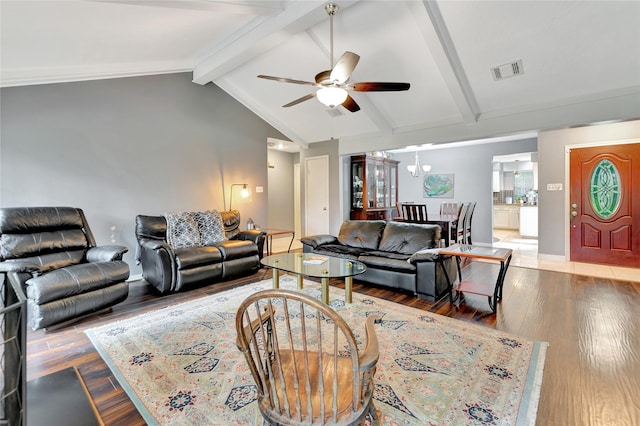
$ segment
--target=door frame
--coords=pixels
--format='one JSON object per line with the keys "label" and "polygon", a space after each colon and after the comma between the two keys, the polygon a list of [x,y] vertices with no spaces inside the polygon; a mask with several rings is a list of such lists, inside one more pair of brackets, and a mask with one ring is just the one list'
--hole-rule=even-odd
{"label": "door frame", "polygon": [[570,182],[570,149],[586,148],[604,146],[623,145],[636,143],[640,142],[638,138],[630,139],[592,142],[577,144],[565,145],[565,156],[564,201],[563,211],[565,220],[564,223],[565,236],[564,245],[565,246],[564,255],[565,261],[570,261],[571,256],[570,225]]}

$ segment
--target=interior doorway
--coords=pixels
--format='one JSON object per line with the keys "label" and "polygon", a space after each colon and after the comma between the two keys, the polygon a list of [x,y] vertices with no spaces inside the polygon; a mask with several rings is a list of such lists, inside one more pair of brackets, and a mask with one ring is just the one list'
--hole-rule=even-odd
{"label": "interior doorway", "polygon": [[493,243],[494,247],[509,248],[521,256],[537,259],[538,251],[538,165],[536,152],[527,152],[500,156],[494,156],[492,181],[493,191],[492,221],[493,225]]}

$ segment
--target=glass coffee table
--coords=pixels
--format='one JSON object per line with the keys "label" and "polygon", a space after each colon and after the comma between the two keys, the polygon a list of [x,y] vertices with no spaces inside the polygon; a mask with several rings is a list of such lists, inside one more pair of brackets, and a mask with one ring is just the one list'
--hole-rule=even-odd
{"label": "glass coffee table", "polygon": [[322,287],[322,303],[329,304],[329,288],[328,283],[330,278],[345,278],[345,303],[352,303],[352,288],[353,276],[363,273],[366,269],[365,265],[358,261],[339,258],[330,256],[307,253],[282,253],[264,257],[260,263],[265,266],[273,269],[273,288],[279,288],[279,281],[280,271],[288,272],[297,275],[297,283],[299,289],[303,289],[303,277],[320,278]]}

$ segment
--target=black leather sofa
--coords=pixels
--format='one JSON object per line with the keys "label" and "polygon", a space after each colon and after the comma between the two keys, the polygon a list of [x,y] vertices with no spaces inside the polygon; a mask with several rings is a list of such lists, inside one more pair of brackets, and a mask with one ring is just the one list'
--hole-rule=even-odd
{"label": "black leather sofa", "polygon": [[12,285],[21,287],[27,297],[28,319],[33,330],[44,328],[56,328],[90,314],[110,307],[126,299],[129,292],[128,278],[130,272],[128,264],[121,257],[128,251],[127,247],[114,245],[96,247],[96,242],[81,209],[70,207],[14,207],[0,209],[0,270]]}
{"label": "black leather sofa", "polygon": [[258,230],[239,231],[240,215],[238,210],[220,212],[227,240],[208,245],[173,248],[167,243],[167,222],[164,216],[153,216],[137,215],[135,232],[138,244],[136,260],[142,267],[142,277],[162,293],[175,292],[207,282],[213,283],[244,274],[250,274],[259,270],[264,244],[264,234]]}
{"label": "black leather sofa", "polygon": [[446,294],[449,284],[443,270],[444,267],[452,283],[457,277],[457,268],[453,258],[439,254],[438,244],[440,240],[441,228],[437,225],[375,220],[361,220],[357,221],[346,221],[342,224],[338,236],[326,235],[309,236],[301,238],[304,252],[308,252],[356,260],[366,264],[367,270],[362,274],[353,278],[357,281],[365,282],[394,289],[399,289],[411,292],[421,298],[432,301],[437,300]]}

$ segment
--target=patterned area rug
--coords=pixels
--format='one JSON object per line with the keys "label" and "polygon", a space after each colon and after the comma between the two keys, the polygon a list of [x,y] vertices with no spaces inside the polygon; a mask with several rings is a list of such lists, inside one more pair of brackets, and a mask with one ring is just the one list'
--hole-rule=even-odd
{"label": "patterned area rug", "polygon": [[[343,316],[358,338],[364,331],[364,318],[373,312],[381,315],[384,321],[376,327],[381,353],[375,378],[375,404],[384,425],[503,425],[534,424],[547,344],[521,338],[502,332],[355,293],[351,305],[344,304],[344,290],[331,287],[331,306]],[[86,331],[88,336],[149,425],[203,425],[262,424],[255,402],[256,389],[243,357],[235,345],[235,312],[240,303],[251,293],[271,287],[271,281],[267,280]],[[319,284],[305,281],[305,292],[320,298]],[[282,276],[281,288],[296,289],[295,277]]]}

